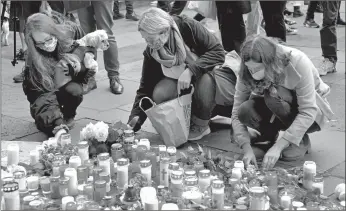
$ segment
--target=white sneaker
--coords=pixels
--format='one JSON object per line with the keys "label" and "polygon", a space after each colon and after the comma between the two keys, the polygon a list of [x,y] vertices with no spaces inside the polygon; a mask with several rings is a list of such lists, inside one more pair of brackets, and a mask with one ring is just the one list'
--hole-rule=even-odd
{"label": "white sneaker", "polygon": [[326,58],[324,58],[324,59],[321,63],[317,68],[320,75],[320,76],[324,76],[328,74],[329,73],[337,72],[336,71],[336,63],[331,61],[330,59]]}
{"label": "white sneaker", "polygon": [[208,126],[199,126],[195,124],[191,123],[189,135],[188,140],[193,141],[202,139],[205,136],[211,133],[210,127]]}

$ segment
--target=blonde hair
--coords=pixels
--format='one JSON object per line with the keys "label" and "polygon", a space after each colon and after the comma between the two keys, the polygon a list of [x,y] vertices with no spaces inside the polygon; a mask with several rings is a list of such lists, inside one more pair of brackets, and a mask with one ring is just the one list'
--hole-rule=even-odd
{"label": "blonde hair", "polygon": [[275,39],[267,37],[260,35],[253,35],[248,37],[244,42],[241,48],[241,55],[242,63],[239,75],[245,84],[253,88],[259,84],[255,82],[248,69],[244,63],[249,60],[253,58],[253,53],[255,52],[259,54],[262,62],[265,67],[265,76],[264,80],[266,85],[271,84],[280,84],[284,81],[285,77],[285,73],[284,73],[286,66],[290,63],[291,54],[284,51]]}
{"label": "blonde hair", "polygon": [[144,31],[150,34],[157,34],[162,32],[170,28],[171,28],[174,23],[174,21],[172,17],[166,12],[161,9],[157,8],[150,8],[142,14],[138,24],[138,31]]}

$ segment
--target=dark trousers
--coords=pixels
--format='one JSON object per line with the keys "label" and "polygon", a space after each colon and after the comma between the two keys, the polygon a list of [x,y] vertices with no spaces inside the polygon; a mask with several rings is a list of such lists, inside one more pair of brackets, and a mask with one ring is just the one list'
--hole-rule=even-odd
{"label": "dark trousers", "polygon": [[314,14],[317,8],[319,2],[317,1],[310,1],[308,7],[306,16],[306,20],[314,20]]}
{"label": "dark trousers", "polygon": [[173,5],[174,6],[170,7],[170,2],[168,1],[158,1],[157,3],[157,7],[167,12],[171,15],[180,15],[182,11],[183,11],[187,3],[187,1],[174,1]]}
{"label": "dark trousers", "polygon": [[[133,14],[134,9],[133,8],[133,1],[125,0],[126,12],[126,13],[130,15]],[[119,14],[119,1],[114,1],[114,5],[113,12],[115,14]]]}
{"label": "dark trousers", "polygon": [[223,47],[224,47],[225,51],[229,52],[233,50],[235,50],[239,55],[240,51],[240,47],[244,40],[245,40],[246,34],[245,24],[243,18],[243,14],[239,12],[235,11],[229,12],[228,9],[228,2],[226,1],[217,1],[216,4],[217,10],[217,14]]}
{"label": "dark trousers", "polygon": [[335,61],[337,61],[337,39],[336,28],[338,13],[340,5],[340,1],[324,1],[322,2],[323,10],[323,20],[322,27],[320,31],[321,46],[322,50],[323,57],[331,59]]}
{"label": "dark trousers", "polygon": [[65,119],[67,118],[71,118],[75,117],[77,108],[81,103],[83,99],[83,91],[82,84],[74,82],[70,82],[60,88],[56,93],[57,99],[60,106],[61,111],[63,114]]}
{"label": "dark trousers", "polygon": [[273,37],[278,38],[285,42],[286,42],[286,30],[283,11],[285,10],[286,6],[286,1],[260,1],[261,8],[263,13],[263,18],[265,22],[265,30],[268,37]]}
{"label": "dark trousers", "polygon": [[[271,96],[266,90],[264,96],[265,97],[254,97],[243,103],[240,107],[238,111],[238,117],[240,121],[245,125],[258,131],[261,133],[261,140],[268,141],[272,142],[272,144],[276,141],[279,131],[288,129],[295,119],[298,113],[298,107],[296,93],[281,86],[277,88],[277,96]],[[315,121],[305,133],[310,133],[321,130],[319,126]],[[274,113],[276,119],[271,123],[270,121]]]}

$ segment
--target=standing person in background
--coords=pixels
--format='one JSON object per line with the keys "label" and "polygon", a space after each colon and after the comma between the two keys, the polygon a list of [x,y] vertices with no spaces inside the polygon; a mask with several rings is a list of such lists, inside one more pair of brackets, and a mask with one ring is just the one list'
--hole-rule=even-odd
{"label": "standing person in background", "polygon": [[[125,0],[126,12],[126,19],[133,20],[133,21],[137,21],[139,20],[137,16],[134,12],[133,5],[133,1]],[[119,1],[115,0],[114,2],[113,15],[113,20],[115,20],[119,19],[124,18],[124,15],[120,13],[119,8]]]}
{"label": "standing person in background", "polygon": [[306,18],[304,22],[304,26],[307,27],[314,28],[318,28],[320,27],[319,24],[317,24],[314,20],[314,13],[316,12],[319,2],[317,1],[310,1],[308,7],[306,15]]}
{"label": "standing person in background", "polygon": [[[118,50],[117,43],[114,36],[112,30],[113,24],[113,10],[114,4],[113,0],[106,0],[102,1],[91,1],[91,5],[85,8],[77,9],[80,24],[85,33],[89,33],[95,31],[97,27],[97,29],[101,29],[106,30],[109,38],[109,42],[110,46],[108,50],[104,51],[104,60],[105,68],[108,73],[108,75],[110,82],[110,89],[112,93],[117,94],[122,94],[124,89],[124,88],[120,81],[119,75],[119,71]],[[83,87],[84,94],[85,94],[92,90],[97,88],[95,77],[89,79],[88,85]]]}
{"label": "standing person in background", "polygon": [[167,12],[171,15],[180,15],[181,13],[184,9],[187,3],[187,1],[174,1],[172,8],[170,5],[170,1],[158,1],[157,3],[157,7]]}
{"label": "standing person in background", "polygon": [[323,11],[323,20],[322,27],[320,31],[321,46],[322,50],[322,55],[324,58],[320,65],[317,66],[320,75],[323,76],[329,73],[336,72],[337,52],[337,35],[336,28],[338,13],[340,6],[341,1],[322,1]]}
{"label": "standing person in background", "polygon": [[345,21],[341,19],[340,14],[341,1],[340,1],[338,13],[337,21],[337,25],[346,25]]}

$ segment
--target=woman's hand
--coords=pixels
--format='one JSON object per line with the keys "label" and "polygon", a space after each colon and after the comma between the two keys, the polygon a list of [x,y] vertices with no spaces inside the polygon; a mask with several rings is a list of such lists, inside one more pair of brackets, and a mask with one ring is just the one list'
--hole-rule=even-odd
{"label": "woman's hand", "polygon": [[258,168],[256,158],[252,148],[251,148],[250,144],[246,144],[243,148],[244,152],[243,160],[245,167],[249,166],[251,162],[255,165],[256,168]]}
{"label": "woman's hand", "polygon": [[134,131],[135,132],[137,132],[139,129],[137,124],[139,119],[139,116],[135,116],[128,122],[127,126],[129,130],[130,129]]}
{"label": "woman's hand", "polygon": [[283,139],[279,139],[267,152],[264,157],[262,165],[262,167],[264,170],[268,170],[274,167],[279,158],[280,158],[281,154],[282,151],[289,146],[289,142]]}
{"label": "woman's hand", "polygon": [[178,80],[177,89],[178,89],[178,93],[180,96],[181,90],[182,90],[190,88],[191,81],[193,74],[188,68],[187,68],[181,75]]}
{"label": "woman's hand", "polygon": [[74,75],[76,75],[80,72],[81,68],[81,66],[78,56],[74,54],[67,53],[62,56],[62,61],[63,59],[66,63],[71,65],[71,66],[74,70]]}

